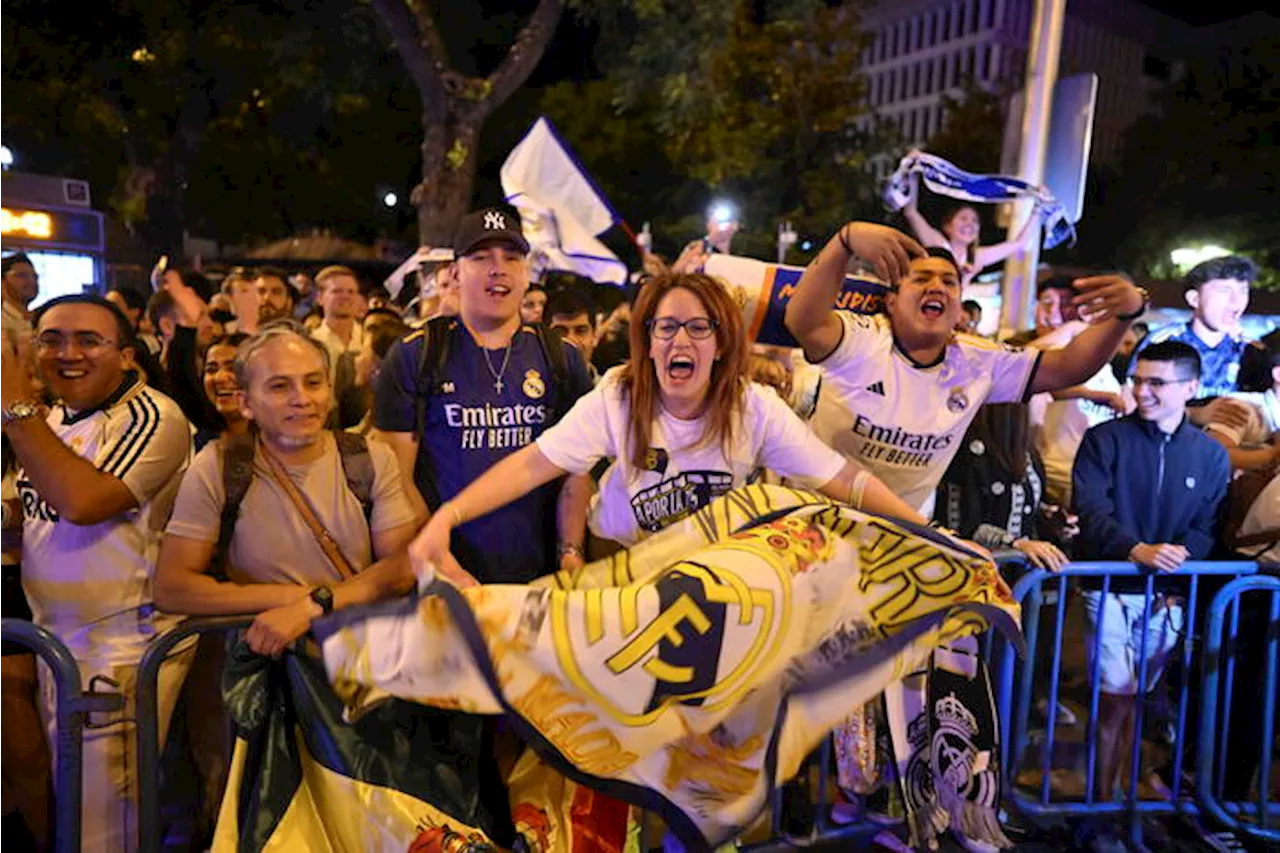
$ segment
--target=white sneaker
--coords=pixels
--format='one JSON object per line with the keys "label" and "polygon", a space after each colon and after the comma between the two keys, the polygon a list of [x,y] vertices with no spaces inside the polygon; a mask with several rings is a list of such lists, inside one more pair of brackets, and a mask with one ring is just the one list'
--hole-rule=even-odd
{"label": "white sneaker", "polygon": [[[1076,726],[1078,723],[1078,718],[1074,712],[1066,705],[1062,701],[1058,701],[1056,705],[1056,712],[1054,716],[1055,725],[1068,726]],[[1037,710],[1044,718],[1048,719],[1048,702],[1047,698],[1042,698],[1036,705]]]}

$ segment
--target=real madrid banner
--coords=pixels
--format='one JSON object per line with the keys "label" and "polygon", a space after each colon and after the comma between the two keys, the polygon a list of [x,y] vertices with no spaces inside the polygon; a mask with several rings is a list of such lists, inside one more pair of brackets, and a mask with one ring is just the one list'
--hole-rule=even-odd
{"label": "real madrid banner", "polygon": [[[804,271],[803,267],[768,263],[748,258],[714,253],[707,260],[703,271],[729,284],[742,311],[748,340],[757,343],[793,348],[800,345],[785,327],[785,311]],[[860,314],[876,314],[882,311],[886,285],[876,279],[857,276],[846,276],[842,288],[833,305],[835,309]]]}
{"label": "real madrid banner", "polygon": [[[543,769],[627,803],[657,812],[689,849],[706,849],[739,835],[760,814],[773,787],[794,776],[806,756],[834,726],[890,683],[922,667],[936,645],[996,627],[1016,637],[1017,608],[991,562],[930,531],[836,506],[810,493],[772,486],[753,486],[734,491],[631,549],[570,575],[560,573],[528,586],[482,586],[461,591],[437,581],[417,599],[333,616],[317,628],[333,687],[360,712],[388,696],[480,714],[506,714]],[[533,849],[573,850],[556,815],[570,812],[545,798]],[[546,778],[536,786],[544,795],[554,787]],[[522,801],[513,781],[513,804]]]}

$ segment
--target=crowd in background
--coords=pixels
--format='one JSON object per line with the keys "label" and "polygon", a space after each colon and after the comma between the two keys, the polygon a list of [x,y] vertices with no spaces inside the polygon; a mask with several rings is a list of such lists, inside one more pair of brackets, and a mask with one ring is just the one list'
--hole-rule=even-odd
{"label": "crowd in background", "polygon": [[[149,640],[181,614],[259,614],[247,637],[259,652],[278,655],[321,614],[407,592],[423,554],[456,583],[524,582],[636,541],[734,486],[763,479],[797,481],[866,510],[936,525],[991,551],[1018,551],[1030,566],[1056,571],[1072,560],[1123,560],[1160,572],[1154,616],[1145,620],[1141,581],[1079,585],[1088,631],[1101,632],[1100,797],[1114,796],[1140,683],[1154,692],[1200,614],[1187,612],[1179,565],[1220,555],[1274,562],[1280,558],[1280,332],[1251,343],[1237,333],[1258,270],[1243,257],[1207,260],[1185,278],[1190,322],[1150,333],[1138,322],[1147,301],[1126,279],[1041,280],[1034,329],[1001,344],[976,335],[981,307],[961,300],[961,285],[993,257],[964,249],[947,229],[977,229],[962,209],[939,230],[911,221],[927,250],[903,235],[854,222],[836,235],[806,272],[786,319],[803,350],[751,346],[734,303],[700,266],[729,243],[718,224],[670,266],[651,255],[629,289],[604,288],[566,271],[530,283],[519,222],[494,208],[463,218],[451,263],[424,263],[385,283],[365,281],[351,268],[190,270],[157,265],[149,295],[128,290],[54,299],[31,312],[40,283],[23,255],[3,259],[5,465],[4,617],[30,617],[67,643],[86,674],[110,677],[131,702],[132,674]],[[41,846],[48,842],[52,689],[22,648],[4,649],[4,820]],[[184,733],[182,754],[202,785],[190,837],[208,835],[227,761],[215,717],[217,649],[202,643],[178,648],[161,676],[163,727]],[[85,850],[123,849],[136,838],[129,710],[86,734]],[[865,318],[830,310],[834,290],[855,258],[876,268],[892,290],[886,317]],[[680,470],[725,471],[696,495],[669,485]],[[481,761],[466,780],[491,792],[493,769]],[[1043,715],[1061,721],[1075,712],[1040,701]],[[959,392],[953,377],[974,370]],[[1136,649],[1148,650],[1140,679]]]}

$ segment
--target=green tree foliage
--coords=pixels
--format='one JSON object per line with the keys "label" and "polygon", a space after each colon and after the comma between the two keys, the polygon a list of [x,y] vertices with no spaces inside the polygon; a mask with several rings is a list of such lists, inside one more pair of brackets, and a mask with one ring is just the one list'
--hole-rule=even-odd
{"label": "green tree foliage", "polygon": [[[888,151],[897,155],[896,138],[870,117],[856,65],[866,42],[859,30],[858,3],[835,5],[801,0],[704,4],[657,0],[603,0],[575,5],[576,12],[598,24],[602,35],[596,59],[609,84],[583,112],[595,116],[609,111],[625,119],[628,127],[645,126],[639,136],[656,141],[674,173],[702,183],[701,203],[714,192],[734,199],[743,211],[745,229],[737,244],[749,252],[771,255],[777,222],[790,219],[802,233],[820,239],[853,216],[876,217],[881,213],[876,184],[865,164],[870,157]],[[674,236],[686,239],[702,231],[700,208],[677,224]]]}
{"label": "green tree foliage", "polygon": [[1280,64],[1280,46],[1274,38],[1257,43],[1249,53],[1207,58],[1196,62],[1160,96],[1158,111],[1140,120],[1127,135],[1120,165],[1113,173],[1100,173],[1095,198],[1101,203],[1087,213],[1081,229],[1081,255],[1094,263],[1118,266],[1138,274],[1172,278],[1178,274],[1168,258],[1173,248],[1211,243],[1253,256],[1264,269],[1264,284],[1276,287],[1280,253],[1280,230],[1274,216],[1280,161],[1275,129],[1280,125],[1280,92],[1274,83]]}
{"label": "green tree foliage", "polygon": [[[5,139],[21,155],[20,169],[90,178],[98,205],[105,203],[148,247],[171,252],[179,248],[184,230],[232,243],[254,235],[285,236],[300,228],[333,226],[370,236],[381,224],[374,189],[379,181],[399,187],[413,164],[416,132],[398,81],[387,71],[387,48],[367,5],[309,4],[294,0],[248,5],[217,0],[194,3],[128,0],[95,8],[93,15],[76,15],[55,4],[16,0],[5,7],[3,65],[8,96],[3,118]],[[363,133],[375,113],[386,131],[375,140]]]}

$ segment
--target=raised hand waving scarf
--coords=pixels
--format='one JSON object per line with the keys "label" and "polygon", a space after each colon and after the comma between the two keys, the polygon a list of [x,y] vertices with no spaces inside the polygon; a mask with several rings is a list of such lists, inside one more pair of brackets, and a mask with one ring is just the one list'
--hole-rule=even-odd
{"label": "raised hand waving scarf", "polygon": [[1004,203],[1030,198],[1036,201],[1044,229],[1043,248],[1050,249],[1068,240],[1075,243],[1075,229],[1060,201],[1046,188],[1033,185],[1016,177],[997,175],[981,175],[965,172],[943,158],[916,150],[904,157],[895,172],[888,178],[883,193],[884,202],[894,211],[901,210],[909,201],[913,176],[918,174],[930,191],[964,201],[976,203]]}
{"label": "raised hand waving scarf", "polygon": [[[482,714],[506,714],[540,759],[569,779],[659,814],[687,849],[705,850],[738,835],[763,811],[770,790],[795,774],[808,754],[847,713],[925,663],[936,645],[995,627],[1016,638],[1018,609],[991,563],[931,531],[838,507],[810,493],[772,486],[752,486],[734,491],[629,550],[570,575],[561,573],[527,586],[485,586],[460,591],[436,581],[420,599],[335,615],[316,628],[334,688],[352,704],[366,708],[386,695]],[[526,839],[534,850],[571,850],[564,833],[566,809],[545,794],[555,787],[549,783],[511,788],[514,810],[538,814],[539,837]],[[531,789],[542,801],[524,799]]]}

